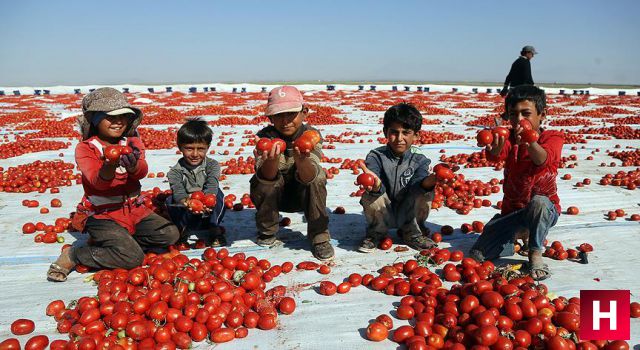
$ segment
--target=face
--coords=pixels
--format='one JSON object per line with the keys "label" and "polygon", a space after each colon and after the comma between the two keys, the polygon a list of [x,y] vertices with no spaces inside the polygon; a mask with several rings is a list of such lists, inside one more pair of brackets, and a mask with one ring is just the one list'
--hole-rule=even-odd
{"label": "face", "polygon": [[178,147],[184,158],[189,165],[196,166],[202,163],[204,160],[209,147],[209,145],[205,143],[190,143],[188,144],[184,144]]}
{"label": "face", "polygon": [[527,119],[531,123],[534,130],[538,131],[545,117],[545,112],[538,114],[535,105],[534,101],[525,100],[519,102],[514,106],[510,108],[508,114],[511,125],[514,129],[518,126],[519,122],[523,119]]}
{"label": "face", "polygon": [[385,135],[387,139],[387,143],[392,150],[396,155],[401,155],[410,148],[414,141],[417,135],[412,129],[405,129],[401,123],[395,122],[390,124],[388,128],[385,131]]}
{"label": "face", "polygon": [[276,114],[269,117],[274,126],[279,133],[286,137],[290,137],[294,135],[301,126],[303,122],[306,117],[306,109],[302,109],[304,110],[300,112],[289,112]]}
{"label": "face", "polygon": [[121,137],[126,130],[131,120],[131,115],[126,115],[108,116],[101,121],[97,126],[98,132],[99,137],[107,139],[117,139]]}
{"label": "face", "polygon": [[526,54],[525,52],[525,57],[530,60],[534,57],[534,54],[531,52],[527,52]]}

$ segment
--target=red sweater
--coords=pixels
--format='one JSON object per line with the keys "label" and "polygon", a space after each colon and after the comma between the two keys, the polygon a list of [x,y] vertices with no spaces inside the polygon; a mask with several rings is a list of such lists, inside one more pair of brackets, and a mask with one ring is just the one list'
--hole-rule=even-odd
{"label": "red sweater", "polygon": [[[145,159],[144,146],[138,137],[131,137],[121,141],[121,145],[131,144],[140,149],[141,155],[138,161],[138,170],[131,175],[122,167],[117,168],[114,178],[110,180],[104,180],[99,176],[99,172],[104,162],[103,155],[103,147],[107,146],[94,136],[79,143],[76,148],[75,155],[77,165],[82,174],[82,182],[86,200],[91,203],[89,210],[99,212],[92,215],[98,219],[109,219],[115,221],[128,230],[132,235],[135,231],[135,224],[153,212],[143,205],[133,205],[127,200],[140,194],[141,185],[139,180],[145,177],[148,171],[148,165]],[[101,209],[110,209],[102,213]]]}
{"label": "red sweater", "polygon": [[541,132],[538,143],[547,153],[547,160],[539,166],[535,165],[530,158],[526,147],[521,147],[515,143],[513,136],[505,141],[505,144],[500,154],[496,157],[487,152],[487,159],[493,161],[506,160],[504,174],[502,214],[506,215],[527,205],[533,196],[540,195],[548,197],[553,203],[560,214],[561,210],[560,201],[557,192],[556,180],[564,139],[564,133],[556,131],[546,130]]}

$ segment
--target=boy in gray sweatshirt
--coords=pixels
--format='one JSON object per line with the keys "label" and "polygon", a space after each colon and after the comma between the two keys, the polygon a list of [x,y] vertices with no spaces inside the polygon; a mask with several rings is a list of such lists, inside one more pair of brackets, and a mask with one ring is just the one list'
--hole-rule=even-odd
{"label": "boy in gray sweatshirt", "polygon": [[383,122],[383,131],[387,140],[387,145],[371,150],[361,167],[364,172],[375,176],[375,185],[366,187],[360,201],[367,222],[366,235],[358,250],[367,253],[374,251],[382,239],[388,235],[388,229],[397,228],[398,236],[402,238],[407,245],[418,250],[425,249],[435,246],[434,242],[426,236],[430,232],[424,224],[428,216],[434,193],[436,178],[434,174],[429,174],[429,165],[431,161],[411,145],[417,140],[422,123],[422,115],[412,104],[401,103],[391,107],[385,112]]}
{"label": "boy in gray sweatshirt", "polygon": [[[224,200],[224,195],[219,187],[220,167],[219,163],[215,160],[206,156],[208,150],[212,140],[212,131],[204,120],[196,119],[187,121],[177,132],[177,145],[183,156],[170,170],[167,175],[173,195],[167,198],[167,207],[169,215],[174,224],[180,229],[182,241],[186,241],[190,235],[190,231],[207,229],[211,232],[210,243],[214,247],[227,245],[223,229],[219,226],[225,213]],[[205,194],[214,194],[217,202],[213,208],[205,208],[204,213],[195,213],[190,210],[189,203],[189,195],[197,191],[201,191]]]}

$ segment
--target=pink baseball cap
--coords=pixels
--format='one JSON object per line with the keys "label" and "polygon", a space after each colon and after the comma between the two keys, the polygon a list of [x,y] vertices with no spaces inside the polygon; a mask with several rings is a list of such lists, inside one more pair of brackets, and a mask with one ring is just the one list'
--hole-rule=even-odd
{"label": "pink baseball cap", "polygon": [[281,86],[275,88],[270,91],[265,114],[269,116],[275,115],[280,113],[293,112],[298,112],[302,110],[304,101],[302,95],[298,89],[292,86]]}

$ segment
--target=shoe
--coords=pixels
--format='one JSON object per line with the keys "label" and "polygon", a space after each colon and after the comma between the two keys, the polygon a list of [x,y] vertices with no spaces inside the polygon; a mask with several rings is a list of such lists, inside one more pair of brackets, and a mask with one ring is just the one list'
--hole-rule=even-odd
{"label": "shoe", "polygon": [[434,241],[427,237],[423,236],[421,232],[409,233],[404,233],[404,231],[402,236],[405,243],[410,247],[416,250],[422,250],[432,248],[438,245]]}
{"label": "shoe", "polygon": [[431,232],[430,229],[423,224],[420,224],[418,225],[420,230],[423,235],[428,237],[429,236]]}
{"label": "shoe", "polygon": [[210,235],[211,239],[210,246],[215,248],[216,247],[226,246],[227,245],[227,241],[225,236],[221,227],[214,227],[210,229]]}
{"label": "shoe", "polygon": [[379,242],[378,241],[380,240],[378,240],[373,237],[365,237],[365,239],[363,240],[358,248],[358,251],[365,253],[370,253],[376,250]]}
{"label": "shoe", "polygon": [[277,240],[275,235],[259,234],[256,241],[257,244],[264,247],[269,247],[273,246],[276,242],[276,240]]}
{"label": "shoe", "polygon": [[334,257],[334,249],[332,245],[328,241],[326,242],[318,243],[313,245],[312,249],[312,253],[314,257],[315,257],[319,260],[327,260]]}

